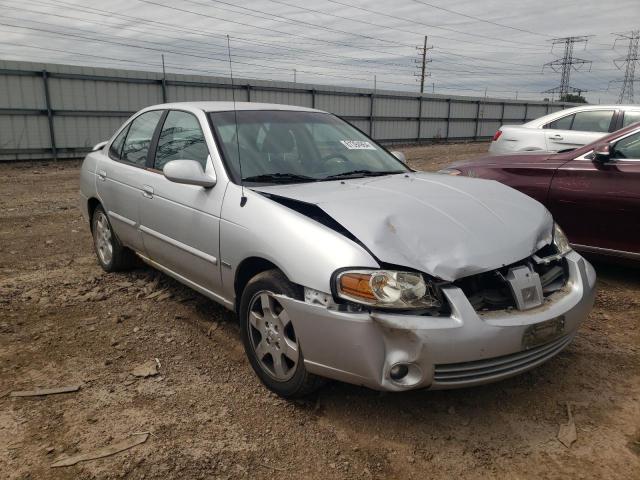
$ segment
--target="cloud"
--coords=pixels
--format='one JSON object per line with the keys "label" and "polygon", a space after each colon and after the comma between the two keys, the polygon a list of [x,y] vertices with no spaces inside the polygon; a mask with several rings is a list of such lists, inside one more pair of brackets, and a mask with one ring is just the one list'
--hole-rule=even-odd
{"label": "cloud", "polygon": [[590,68],[572,72],[571,85],[586,90],[589,101],[607,103],[616,100],[620,84],[610,83],[624,76],[613,64],[613,59],[626,55],[626,44],[619,42],[613,50],[614,33],[635,29],[640,21],[637,0],[618,0],[614,8],[605,8],[595,0],[518,2],[457,0],[448,2],[412,0],[391,2],[380,0],[324,0],[311,3],[292,0],[184,0],[176,3],[168,0],[0,0],[4,11],[0,23],[0,58],[150,70],[161,69],[160,55],[164,52],[167,71],[176,72],[227,75],[226,36],[230,34],[235,74],[240,77],[286,80],[301,82],[372,88],[375,75],[378,89],[417,91],[418,53],[425,34],[429,39],[427,92],[480,95],[510,98],[543,98],[542,91],[559,85],[559,74],[541,66],[563,52],[556,46],[552,54],[550,38],[571,35],[591,35],[585,49],[578,45],[573,55],[593,62]]}

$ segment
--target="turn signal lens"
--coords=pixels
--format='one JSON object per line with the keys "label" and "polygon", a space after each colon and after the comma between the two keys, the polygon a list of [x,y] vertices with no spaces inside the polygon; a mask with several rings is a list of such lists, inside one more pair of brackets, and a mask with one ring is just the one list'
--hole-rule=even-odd
{"label": "turn signal lens", "polygon": [[336,289],[339,297],[351,301],[368,305],[386,308],[403,308],[401,309],[439,307],[440,303],[434,293],[434,288],[432,284],[427,282],[420,273],[412,272],[404,272],[381,270],[358,270],[356,271],[344,271],[337,275],[337,282]]}
{"label": "turn signal lens", "polygon": [[376,298],[373,293],[369,284],[370,276],[366,274],[354,273],[349,273],[340,276],[340,289],[344,294],[359,298],[371,300],[375,300]]}

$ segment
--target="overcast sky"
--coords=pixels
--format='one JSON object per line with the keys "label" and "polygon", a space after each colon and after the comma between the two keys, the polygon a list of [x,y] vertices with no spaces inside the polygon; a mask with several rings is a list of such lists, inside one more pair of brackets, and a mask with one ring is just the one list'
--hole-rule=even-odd
{"label": "overcast sky", "polygon": [[542,65],[562,55],[562,44],[552,48],[553,37],[592,35],[586,43],[576,44],[573,56],[594,62],[571,73],[571,85],[587,91],[586,98],[593,103],[616,102],[624,72],[617,69],[612,60],[626,56],[628,41],[618,41],[614,50],[615,33],[640,29],[640,0],[597,1],[593,0],[568,1],[424,0],[315,0],[311,2],[289,0],[0,0],[0,55],[1,59],[37,61],[159,71],[163,51],[168,72],[227,75],[226,34],[231,38],[234,73],[237,77],[287,80],[300,82],[373,88],[375,74],[378,89],[418,91],[418,63],[424,35],[429,35],[428,72],[425,91],[444,94],[485,95],[496,97],[540,99],[549,95],[540,93],[559,84],[560,74]]}

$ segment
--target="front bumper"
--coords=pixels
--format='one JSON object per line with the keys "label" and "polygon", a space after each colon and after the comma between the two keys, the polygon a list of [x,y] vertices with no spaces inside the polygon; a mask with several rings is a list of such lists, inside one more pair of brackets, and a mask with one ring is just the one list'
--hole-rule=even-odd
{"label": "front bumper", "polygon": [[[331,378],[380,390],[398,391],[428,387],[434,389],[465,387],[497,381],[533,368],[552,357],[569,344],[583,320],[587,317],[594,301],[596,276],[593,267],[575,251],[566,256],[569,270],[569,278],[565,287],[548,298],[542,306],[525,311],[476,312],[462,291],[456,287],[446,287],[443,292],[451,306],[452,314],[448,317],[433,317],[381,312],[361,313],[341,312],[319,305],[284,297],[278,298],[291,317],[305,360],[305,366],[309,372]],[[523,336],[529,327],[562,316],[564,320],[562,331],[546,343],[527,349],[523,348]],[[402,380],[394,381],[390,375],[391,367],[399,363],[409,365],[409,372]]]}

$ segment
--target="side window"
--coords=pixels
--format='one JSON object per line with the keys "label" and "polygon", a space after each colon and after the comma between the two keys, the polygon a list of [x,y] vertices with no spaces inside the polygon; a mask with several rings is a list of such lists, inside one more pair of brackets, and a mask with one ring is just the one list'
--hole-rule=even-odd
{"label": "side window", "polygon": [[624,114],[623,122],[622,127],[625,127],[634,123],[639,122],[640,122],[640,111],[625,111]]}
{"label": "side window", "polygon": [[117,160],[121,159],[122,148],[124,143],[125,138],[130,126],[128,126],[123,129],[110,145],[109,151],[109,155],[112,159]]}
{"label": "side window", "polygon": [[170,111],[166,118],[160,134],[155,158],[154,167],[159,170],[163,169],[165,164],[173,160],[194,160],[199,162],[205,170],[206,163],[209,153],[204,136],[199,123],[196,117],[190,113],[179,111]]}
{"label": "side window", "polygon": [[574,115],[567,115],[556,120],[544,126],[544,128],[551,129],[567,130],[571,129],[571,125],[573,121]]}
{"label": "side window", "polygon": [[121,158],[123,161],[144,167],[146,162],[152,137],[158,122],[164,111],[154,110],[143,114],[139,116],[132,122],[125,140]]}
{"label": "side window", "polygon": [[576,113],[571,129],[577,131],[596,132],[600,132],[604,133],[608,132],[614,112],[613,110],[597,110],[595,111],[588,111]]}
{"label": "side window", "polygon": [[612,158],[625,159],[640,159],[640,131],[627,137],[617,142],[614,147],[613,152]]}

